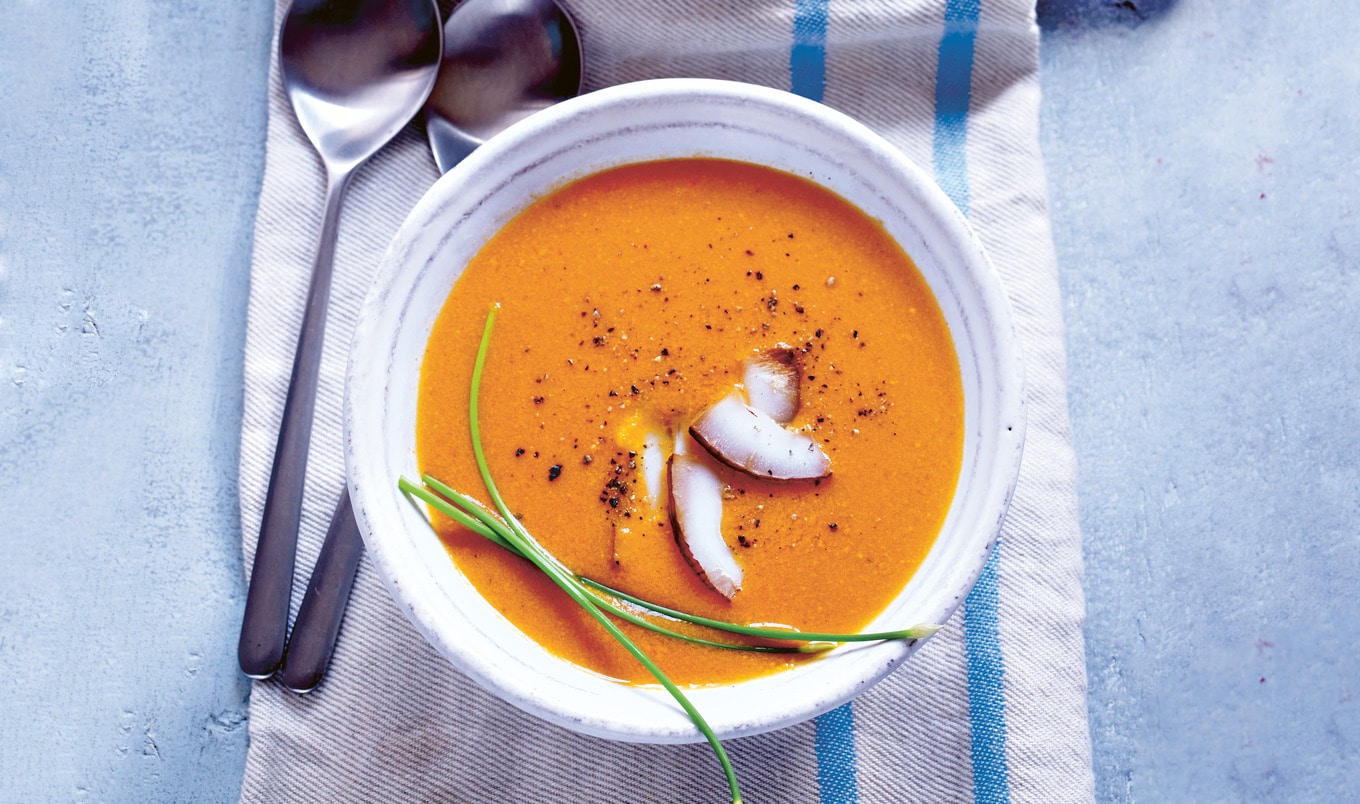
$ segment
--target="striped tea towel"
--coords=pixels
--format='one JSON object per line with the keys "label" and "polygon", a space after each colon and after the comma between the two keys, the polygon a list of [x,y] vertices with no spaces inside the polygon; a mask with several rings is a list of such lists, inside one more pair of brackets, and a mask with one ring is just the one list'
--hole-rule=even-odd
{"label": "striped tea towel", "polygon": [[[1082,621],[1081,563],[1059,297],[1038,142],[1037,30],[1029,0],[567,0],[587,50],[587,89],[645,78],[701,75],[785,88],[840,109],[870,125],[934,174],[979,232],[1010,293],[1027,362],[1029,425],[1021,475],[997,551],[959,615],[898,671],[854,702],[800,726],[729,743],[748,802],[1080,801],[1092,798]],[[426,645],[364,563],[329,676],[318,690],[303,698],[268,682],[255,684],[250,709],[250,745],[242,798],[249,801],[701,802],[722,800],[727,788],[707,745],[653,746],[612,743],[578,735],[538,721],[476,687]],[[273,64],[266,167],[256,226],[247,335],[240,491],[246,568],[251,562],[321,212],[323,173],[284,96]],[[438,175],[420,133],[410,127],[356,176],[342,218],[294,594],[296,606],[342,483],[341,400],[348,336],[373,271],[402,218]]]}

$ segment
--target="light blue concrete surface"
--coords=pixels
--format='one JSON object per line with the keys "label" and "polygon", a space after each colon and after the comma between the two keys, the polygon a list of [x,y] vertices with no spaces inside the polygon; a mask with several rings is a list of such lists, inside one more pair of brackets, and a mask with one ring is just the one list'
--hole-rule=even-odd
{"label": "light blue concrete surface", "polygon": [[1184,1],[1093,13],[1051,4],[1045,11],[1043,140],[1067,316],[1072,414],[1077,439],[1088,602],[1087,648],[1094,757],[1102,801],[1352,801],[1360,797],[1360,347],[1360,38],[1355,4],[1333,0],[1217,3]]}
{"label": "light blue concrete surface", "polygon": [[[1360,788],[1360,399],[1360,58],[1360,15],[1340,0],[1261,2],[1043,0],[1043,138],[1065,297],[1087,573],[1090,698],[1098,794],[1101,800],[1346,800]],[[0,800],[234,800],[243,770],[247,687],[233,663],[242,589],[235,484],[245,306],[252,218],[262,169],[265,83],[272,1],[0,4],[0,723]]]}
{"label": "light blue concrete surface", "polygon": [[272,14],[272,1],[224,2],[0,3],[0,724],[0,801],[236,800],[244,761],[247,686],[233,665],[243,592],[236,490],[245,307],[252,222],[263,162],[264,91]]}

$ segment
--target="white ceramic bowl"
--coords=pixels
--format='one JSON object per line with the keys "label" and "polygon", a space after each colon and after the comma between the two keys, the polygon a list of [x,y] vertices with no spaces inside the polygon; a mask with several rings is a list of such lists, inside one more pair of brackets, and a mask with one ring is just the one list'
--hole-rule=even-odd
{"label": "white ceramic bowl", "polygon": [[[737,83],[672,78],[620,86],[577,98],[525,120],[488,142],[435,185],[410,214],[389,248],[361,313],[350,356],[345,409],[347,477],[358,521],[374,565],[408,619],[456,666],[506,701],[566,728],[609,738],[642,742],[690,742],[702,739],[686,715],[660,686],[631,686],[606,679],[548,654],[490,607],[454,566],[429,526],[396,487],[399,475],[419,477],[414,449],[418,377],[428,337],[445,298],[464,265],[501,226],[537,197],[578,177],[617,165],[664,158],[702,156],[742,160],[788,171],[821,183],[882,222],[917,264],[943,309],[959,357],[965,400],[965,440],[961,476],[942,531],[914,578],[871,627],[875,630],[945,621],[959,605],[983,568],[1004,517],[1019,467],[1025,424],[1022,364],[1006,298],[991,265],[962,216],[929,177],[871,130],[828,108],[784,92]],[[916,646],[898,642],[845,648],[787,672],[736,684],[695,689],[690,697],[721,737],[748,735],[790,725],[834,708],[871,686],[909,656]]]}

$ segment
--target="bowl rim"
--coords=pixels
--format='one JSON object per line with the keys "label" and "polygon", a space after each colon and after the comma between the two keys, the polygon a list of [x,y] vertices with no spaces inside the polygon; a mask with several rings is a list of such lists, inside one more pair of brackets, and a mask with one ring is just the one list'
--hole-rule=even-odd
{"label": "bowl rim", "polygon": [[[978,510],[966,514],[985,529],[964,542],[963,566],[951,568],[947,593],[936,595],[935,622],[943,623],[954,613],[982,572],[998,536],[1018,477],[1026,423],[1024,366],[1010,305],[997,273],[962,214],[927,174],[878,134],[844,114],[792,94],[760,86],[712,79],[653,79],[603,89],[560,104],[524,119],[489,141],[443,177],[417,203],[390,244],[360,311],[347,369],[343,421],[347,481],[359,527],[376,570],[403,613],[444,657],[505,701],[559,725],[599,736],[639,742],[696,742],[703,737],[659,687],[621,685],[556,658],[562,666],[632,692],[622,693],[645,712],[628,722],[563,703],[518,672],[511,673],[501,658],[479,654],[459,642],[474,635],[445,619],[451,609],[429,595],[439,588],[410,569],[411,549],[394,536],[382,503],[396,493],[394,477],[388,490],[369,493],[384,480],[367,466],[361,454],[369,447],[364,405],[376,383],[386,394],[392,377],[392,344],[376,343],[373,334],[384,330],[384,308],[394,302],[395,281],[420,245],[420,227],[436,224],[454,208],[462,217],[441,224],[455,228],[468,218],[470,202],[458,199],[460,188],[499,175],[504,182],[530,168],[520,151],[547,138],[570,139],[573,128],[599,116],[686,103],[711,104],[714,110],[759,109],[797,117],[859,149],[858,155],[886,169],[926,210],[929,225],[953,249],[968,271],[959,278],[981,300],[991,355],[997,421],[985,422],[996,442]],[[690,696],[722,738],[756,734],[802,721],[842,704],[887,675],[919,647],[915,641],[840,648],[827,657],[794,670],[728,685],[715,685],[691,691]],[[754,716],[705,711],[703,698],[728,706],[743,699],[732,691],[770,687],[807,669],[839,663],[854,673],[819,672],[812,701],[786,701]],[[951,520],[965,486],[961,477],[951,507]],[[548,192],[583,174],[575,174],[544,190]],[[916,584],[915,574],[898,599]],[[918,253],[904,247],[919,267]],[[585,173],[610,168],[601,164]],[[965,437],[974,438],[972,422]]]}

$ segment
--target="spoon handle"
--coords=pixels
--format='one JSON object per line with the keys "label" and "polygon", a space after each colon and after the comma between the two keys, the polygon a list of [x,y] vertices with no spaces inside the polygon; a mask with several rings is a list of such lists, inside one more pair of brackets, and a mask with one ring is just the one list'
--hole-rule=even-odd
{"label": "spoon handle", "polygon": [[273,464],[247,597],[237,657],[244,673],[253,679],[270,678],[283,661],[307,460],[323,344],[340,209],[351,170],[329,171],[321,231]]}
{"label": "spoon handle", "polygon": [[[283,685],[294,692],[305,693],[314,688],[325,674],[344,614],[353,580],[364,546],[353,514],[347,488],[345,489],[316,563],[287,647],[281,677]],[[442,173],[448,171],[476,148],[478,143],[472,140],[465,151],[452,151],[444,153],[446,160],[438,162]]]}
{"label": "spoon handle", "polygon": [[347,489],[343,489],[318,561],[314,568],[288,643],[280,678],[286,688],[299,693],[309,692],[320,682],[329,664],[343,618],[352,585],[364,548]]}

